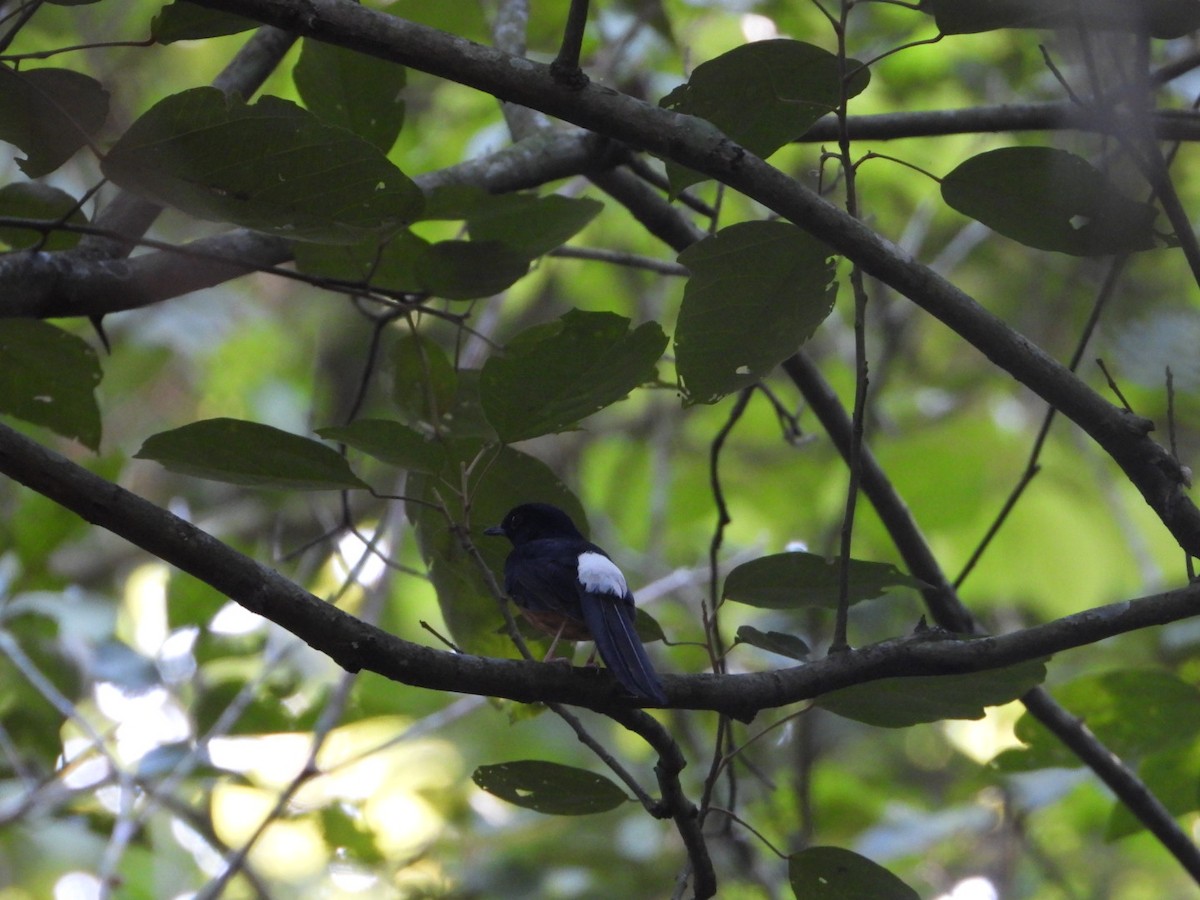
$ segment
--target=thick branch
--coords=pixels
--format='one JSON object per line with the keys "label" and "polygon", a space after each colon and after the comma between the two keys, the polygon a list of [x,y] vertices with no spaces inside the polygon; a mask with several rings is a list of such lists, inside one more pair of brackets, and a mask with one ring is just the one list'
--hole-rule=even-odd
{"label": "thick branch", "polygon": [[[524,702],[556,701],[610,713],[631,707],[605,672],[523,661],[491,659],[436,650],[397,638],[318,599],[278,573],[241,554],[191,524],[62,457],[0,423],[0,472],[201,580],[248,609],[276,623],[350,671],[371,670],[399,682],[428,689],[502,697]],[[790,704],[848,686],[888,677],[968,673],[1006,666],[1096,642],[1114,635],[1190,617],[1200,608],[1200,583],[1167,593],[1095,609],[1009,635],[960,641],[918,636],[885,642],[794,668],[746,675],[664,676],[671,707],[716,710],[747,721],[761,710]]]}
{"label": "thick branch", "polygon": [[[922,111],[911,111],[846,117],[846,130],[851,140],[889,140],[916,137],[1004,132],[1076,130],[1110,134],[1135,132],[1141,129],[1128,120],[1074,103],[1039,103]],[[1189,110],[1158,110],[1148,119],[1158,140],[1200,141],[1200,113]],[[818,121],[798,141],[808,143],[836,141],[839,135],[837,118],[831,115]]]}

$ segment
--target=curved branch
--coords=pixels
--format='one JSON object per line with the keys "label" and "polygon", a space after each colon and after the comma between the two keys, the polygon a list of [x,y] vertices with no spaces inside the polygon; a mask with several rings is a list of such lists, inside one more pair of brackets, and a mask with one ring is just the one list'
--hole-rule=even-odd
{"label": "curved branch", "polygon": [[[437,650],[397,638],[315,597],[277,572],[241,554],[195,526],[148,501],[92,473],[0,423],[0,472],[201,580],[253,612],[271,620],[351,672],[367,669],[409,686],[533,702],[562,702],[614,715],[634,707],[603,671],[514,660],[492,659]],[[671,707],[714,710],[748,721],[761,710],[787,705],[845,687],[883,678],[977,672],[1037,659],[1119,634],[1190,617],[1200,609],[1200,583],[1170,592],[1093,609],[1012,634],[966,641],[948,640],[945,634],[921,634],[873,645],[794,668],[752,674],[664,676]]]}

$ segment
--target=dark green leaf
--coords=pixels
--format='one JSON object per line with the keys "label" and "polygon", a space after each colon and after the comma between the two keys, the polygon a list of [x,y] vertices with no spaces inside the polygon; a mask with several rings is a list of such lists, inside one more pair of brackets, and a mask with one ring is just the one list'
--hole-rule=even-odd
{"label": "dark green leaf", "polygon": [[[789,552],[759,558],[736,567],[726,578],[723,598],[762,608],[781,609],[794,609],[806,606],[816,606],[833,609],[838,604],[840,561],[805,552]],[[919,589],[923,583],[900,571],[892,564],[851,559],[849,566],[849,603],[855,603],[881,596],[889,588],[899,586]]]}
{"label": "dark green leaf", "polygon": [[355,243],[398,229],[418,215],[424,198],[419,189],[374,146],[344,129],[328,126],[295,104],[267,95],[252,106],[207,86],[164,98],[136,121],[110,151],[101,168],[116,183],[155,202],[176,207],[200,218],[232,223],[294,239],[333,243]]}
{"label": "dark green leaf", "polygon": [[393,346],[393,401],[410,423],[439,424],[446,414],[453,408],[458,391],[458,376],[444,350],[434,342],[419,334],[410,334],[398,338]]}
{"label": "dark green leaf", "polygon": [[1153,37],[1163,39],[1180,37],[1200,27],[1200,2],[1193,0],[1092,0],[1081,8],[1076,0],[922,0],[921,9],[934,15],[940,31],[946,34],[974,33],[1005,28],[1037,28],[1105,30],[1140,32],[1144,29]]}
{"label": "dark green leaf", "polygon": [[[87,220],[74,197],[56,188],[36,182],[19,182],[0,187],[0,216],[36,220],[52,224],[64,221],[73,225],[87,225]],[[57,251],[75,247],[81,235],[59,230],[52,231],[44,240],[41,231],[5,226],[0,228],[0,242],[15,250],[39,246],[44,251]]]}
{"label": "dark green leaf", "polygon": [[551,815],[583,815],[608,811],[616,808],[629,800],[621,788],[608,779],[588,771],[556,763],[533,760],[522,760],[502,764],[481,766],[472,773],[472,780],[482,789],[520,807]]}
{"label": "dark green leaf", "polygon": [[505,290],[528,272],[528,258],[504,244],[494,241],[483,242],[450,240],[429,245],[417,262],[417,275],[423,290],[436,296],[454,300],[474,299],[493,295]]}
{"label": "dark green leaf", "polygon": [[824,694],[816,700],[817,705],[840,716],[880,727],[897,728],[947,719],[978,719],[983,717],[985,707],[1000,705],[1015,700],[1043,681],[1046,673],[1044,661],[1034,660],[1006,668],[959,675],[919,676],[881,679]]}
{"label": "dark green leaf", "polygon": [[343,457],[324,444],[262,424],[227,418],[217,418],[197,422],[149,437],[135,457],[154,460],[172,471],[217,481],[249,486],[305,490],[341,490],[367,487],[353,473]]}
{"label": "dark green leaf", "polygon": [[343,427],[337,426],[316,429],[316,433],[326,440],[342,442],[383,462],[413,471],[438,472],[446,463],[444,451],[438,444],[427,439],[417,432],[398,422],[388,420],[362,419]]}
{"label": "dark green leaf", "polygon": [[499,241],[528,258],[538,257],[560,246],[582,229],[603,209],[603,204],[595,200],[552,195],[544,197],[522,194],[487,195],[493,202],[466,217],[472,241]]}
{"label": "dark green leaf", "polygon": [[634,627],[639,639],[645,644],[651,643],[665,639],[665,634],[660,624],[651,615],[641,608],[636,608],[635,613],[635,620]]}
{"label": "dark green leaf", "polygon": [[[709,120],[733,140],[763,159],[791,141],[801,137],[814,123],[841,103],[841,78],[837,57],[821,48],[799,41],[780,39],[747,43],[696,67],[689,80],[662,99],[660,106]],[[668,161],[668,174],[673,194],[708,177]],[[856,60],[848,59],[845,72],[852,73],[846,89],[846,99],[861,93],[869,82],[869,72]]]}
{"label": "dark green leaf", "polygon": [[386,153],[392,147],[403,125],[405,110],[402,94],[406,81],[406,70],[400,65],[361,53],[305,37],[302,43],[301,57],[293,70],[293,80],[306,106],[325,123],[348,129]]}
{"label": "dark green leaf", "polygon": [[966,160],[943,179],[941,190],[945,203],[1006,236],[1031,247],[1082,256],[1103,255],[1153,249],[1156,245],[1153,228],[1156,212],[1154,206],[1122,196],[1113,183],[1082,158],[1061,150],[1043,147],[1010,147],[987,152]]}
{"label": "dark green leaf", "polygon": [[395,292],[426,293],[449,299],[472,299],[493,295],[506,289],[526,274],[530,260],[527,256],[499,242],[447,241],[432,244],[405,230],[383,243],[373,239],[343,246],[297,244],[296,249],[297,264],[304,272]]}
{"label": "dark green leaf", "polygon": [[325,277],[399,293],[419,293],[425,290],[418,272],[418,265],[428,251],[430,243],[404,229],[384,242],[374,239],[347,245],[331,245],[303,242],[293,245],[297,267],[306,274]]}
{"label": "dark green leaf", "polygon": [[818,845],[788,856],[789,882],[797,900],[919,900],[918,893],[889,871],[870,860],[844,848]]}
{"label": "dark green leaf", "polygon": [[[1190,743],[1200,738],[1200,691],[1166,672],[1129,669],[1082,677],[1053,690],[1054,698],[1074,716],[1079,717],[1105,746],[1120,757],[1134,760]],[[1016,736],[1028,747],[1004,752],[994,763],[1004,771],[1023,771],[1041,768],[1080,765],[1079,760],[1027,712],[1017,723]]]}
{"label": "dark green leaf", "polygon": [[742,625],[737,629],[735,642],[751,645],[788,658],[803,661],[807,660],[812,650],[805,641],[797,636],[775,631],[764,632],[751,626]]}
{"label": "dark green leaf", "polygon": [[101,421],[93,390],[101,379],[101,372],[94,350],[80,338],[39,320],[27,319],[0,319],[0,412],[46,427],[61,435],[78,440],[93,451],[98,450],[101,437]]}
{"label": "dark green leaf", "polygon": [[170,2],[153,19],[151,25],[151,36],[157,42],[164,45],[183,40],[198,40],[238,33],[259,27],[259,22],[234,14],[212,10],[187,2]]}
{"label": "dark green leaf", "polygon": [[832,310],[836,289],[829,247],[792,225],[781,222],[758,221],[732,225],[686,249],[678,258],[691,272],[684,294],[673,345],[687,403],[711,403],[768,375],[778,363],[795,352]]}
{"label": "dark green leaf", "polygon": [[667,340],[660,327],[651,321],[629,332],[629,320],[612,313],[571,310],[554,323],[529,329],[511,342],[502,356],[492,355],[482,370],[480,388],[484,412],[500,438],[512,442],[566,429],[582,419],[627,396],[630,391],[651,378]]}
{"label": "dark green leaf", "polygon": [[27,155],[17,160],[18,166],[29,178],[36,178],[54,171],[78,151],[103,124],[108,115],[109,93],[96,80],[71,70],[52,68],[32,69],[19,72],[0,64],[0,139],[15,145]]}

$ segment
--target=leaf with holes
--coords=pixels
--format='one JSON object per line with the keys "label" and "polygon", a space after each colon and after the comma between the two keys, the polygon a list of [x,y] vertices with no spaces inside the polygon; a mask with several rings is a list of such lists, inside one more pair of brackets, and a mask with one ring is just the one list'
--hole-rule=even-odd
{"label": "leaf with holes", "polygon": [[815,846],[788,856],[788,869],[789,881],[795,897],[811,900],[919,900],[918,893],[889,871],[871,860],[845,848],[830,846]]}
{"label": "leaf with holes", "polygon": [[758,221],[732,225],[686,249],[678,258],[690,271],[675,332],[676,364],[687,404],[712,403],[767,376],[780,362],[795,352],[832,310],[836,291],[830,248],[790,223]]}
{"label": "leaf with holes", "polygon": [[59,328],[35,319],[0,319],[0,412],[46,427],[61,435],[78,440],[93,451],[98,450],[101,437],[101,419],[94,392],[101,378],[101,370],[95,353],[85,341]]}
{"label": "leaf with holes", "polygon": [[942,180],[941,190],[945,203],[1005,236],[1034,248],[1082,256],[1115,254],[1155,249],[1154,221],[1157,213],[1153,205],[1124,197],[1114,184],[1087,161],[1066,151],[1043,147],[1009,147],[982,153],[963,162]]}
{"label": "leaf with holes", "polygon": [[0,139],[19,147],[27,156],[17,160],[18,167],[31,179],[55,171],[89,141],[105,122],[109,107],[109,93],[95,79],[67,69],[47,68],[18,71],[0,64]]}
{"label": "leaf with holes", "polygon": [[482,789],[520,807],[551,815],[584,815],[609,811],[629,801],[623,790],[607,778],[585,770],[550,762],[534,760],[521,760],[502,764],[479,766],[472,775],[472,780]]}
{"label": "leaf with holes", "polygon": [[404,122],[405,106],[402,97],[406,81],[406,69],[392,62],[305,37],[299,60],[293,69],[293,80],[307,108],[327,124],[341,127],[353,132],[386,153],[395,142]]}

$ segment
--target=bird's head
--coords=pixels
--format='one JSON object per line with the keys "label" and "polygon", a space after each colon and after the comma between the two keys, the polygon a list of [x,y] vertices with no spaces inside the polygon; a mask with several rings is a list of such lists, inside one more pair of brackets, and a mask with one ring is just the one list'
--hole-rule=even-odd
{"label": "bird's head", "polygon": [[516,546],[530,541],[548,538],[583,538],[568,513],[550,504],[542,503],[527,503],[515,507],[506,514],[500,525],[487,528],[483,533],[495,536],[500,535],[505,536]]}

